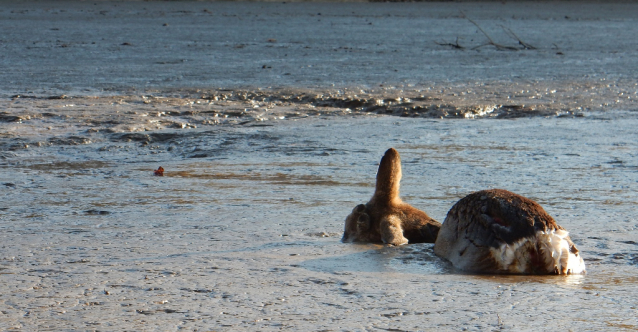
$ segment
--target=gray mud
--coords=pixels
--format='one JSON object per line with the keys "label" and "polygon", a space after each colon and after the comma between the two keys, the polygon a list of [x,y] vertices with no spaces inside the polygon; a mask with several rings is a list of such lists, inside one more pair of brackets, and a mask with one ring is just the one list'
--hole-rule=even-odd
{"label": "gray mud", "polygon": [[[548,330],[636,330],[636,318],[638,142],[636,103],[636,5],[632,3],[457,3],[365,4],[194,2],[27,2],[4,2],[0,12],[0,57],[6,65],[0,83],[0,330],[36,331],[297,330],[307,331]],[[505,188],[538,201],[570,234],[586,260],[587,276],[535,276],[467,275],[433,255],[431,243],[397,247],[340,243],[345,215],[372,195],[378,161],[389,146],[400,151],[403,163],[402,198],[441,222],[454,202],[474,190]],[[498,45],[520,48],[515,50],[485,44],[487,39],[467,17],[480,24]],[[536,49],[523,48],[500,25],[507,27]],[[160,165],[165,169],[163,178],[152,174]]]}

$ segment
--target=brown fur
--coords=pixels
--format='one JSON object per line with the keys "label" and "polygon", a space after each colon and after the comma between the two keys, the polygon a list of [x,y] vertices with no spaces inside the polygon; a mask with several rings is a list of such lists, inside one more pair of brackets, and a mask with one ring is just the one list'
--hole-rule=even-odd
{"label": "brown fur", "polygon": [[400,181],[402,176],[400,155],[395,149],[389,148],[382,159],[378,169],[375,193],[368,203],[357,205],[346,219],[342,242],[381,242],[392,245],[400,245],[408,243],[434,242],[441,224],[431,218],[424,212],[402,201],[399,195]]}
{"label": "brown fur", "polygon": [[[504,244],[516,247],[516,243],[522,243],[526,239],[537,239],[540,231],[546,232],[560,230],[564,230],[539,204],[532,200],[508,191],[500,189],[494,189],[475,192],[470,194],[456,203],[450,210],[440,230],[434,249],[435,254],[449,260],[458,268],[468,271],[483,273],[511,273],[544,274],[556,273],[551,262],[547,262],[541,258],[546,256],[535,240],[527,243],[516,254],[516,265],[504,270],[499,262],[502,258],[493,256],[492,249],[499,248]],[[565,237],[571,253],[578,254],[578,250],[569,237]],[[567,271],[558,271],[558,273],[567,273]]]}

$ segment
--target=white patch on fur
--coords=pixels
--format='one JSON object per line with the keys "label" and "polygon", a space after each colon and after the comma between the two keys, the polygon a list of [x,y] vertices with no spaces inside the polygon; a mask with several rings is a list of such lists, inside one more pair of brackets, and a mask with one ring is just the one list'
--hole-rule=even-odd
{"label": "white patch on fur", "polygon": [[517,273],[529,273],[531,270],[532,257],[528,254],[538,248],[538,260],[543,261],[548,272],[556,271],[559,274],[581,274],[586,272],[584,262],[579,253],[575,254],[570,252],[569,243],[566,239],[569,233],[563,230],[553,230],[546,232],[540,231],[534,236],[521,239],[509,245],[505,243],[498,248],[490,248],[492,256],[498,264],[500,269],[504,272]]}
{"label": "white patch on fur", "polygon": [[543,232],[538,232],[537,236],[539,247],[545,246],[546,250],[550,252],[554,267],[556,268],[559,274],[581,274],[586,272],[585,264],[579,253],[574,254],[570,252],[569,242],[566,239],[569,233],[563,230],[555,230],[557,231]]}
{"label": "white patch on fur", "polygon": [[521,253],[528,253],[527,248],[534,245],[535,241],[535,237],[526,237],[528,238],[523,238],[509,245],[505,243],[498,248],[491,248],[492,257],[494,258],[502,272],[521,273],[526,273],[528,265],[530,264],[530,258],[527,254],[521,255]]}

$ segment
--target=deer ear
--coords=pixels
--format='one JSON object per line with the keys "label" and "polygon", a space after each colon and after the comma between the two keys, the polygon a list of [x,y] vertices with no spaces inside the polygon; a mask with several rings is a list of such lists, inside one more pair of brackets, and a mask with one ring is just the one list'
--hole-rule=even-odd
{"label": "deer ear", "polygon": [[359,229],[359,224],[361,217],[365,215],[368,219],[369,217],[365,212],[366,208],[366,204],[359,204],[353,208],[352,212],[346,217],[344,231],[341,241],[345,243],[348,242],[356,242],[362,240],[360,239],[361,235]]}

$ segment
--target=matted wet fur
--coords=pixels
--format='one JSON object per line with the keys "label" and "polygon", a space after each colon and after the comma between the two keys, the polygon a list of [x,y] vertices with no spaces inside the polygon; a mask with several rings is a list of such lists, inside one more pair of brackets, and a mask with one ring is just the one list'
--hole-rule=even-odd
{"label": "matted wet fur", "polygon": [[434,248],[435,254],[448,260],[457,268],[470,272],[483,273],[540,274],[568,274],[585,273],[585,266],[582,257],[566,231],[535,201],[502,189],[494,189],[474,192],[457,202],[448,213],[438,235]]}
{"label": "matted wet fur", "polygon": [[390,148],[385,153],[380,163],[377,175],[375,193],[368,203],[357,205],[346,219],[342,242],[381,242],[391,245],[402,245],[408,243],[418,243],[423,242],[434,243],[441,224],[430,217],[424,212],[402,201],[399,195],[400,180],[402,176],[400,155],[394,148]]}

